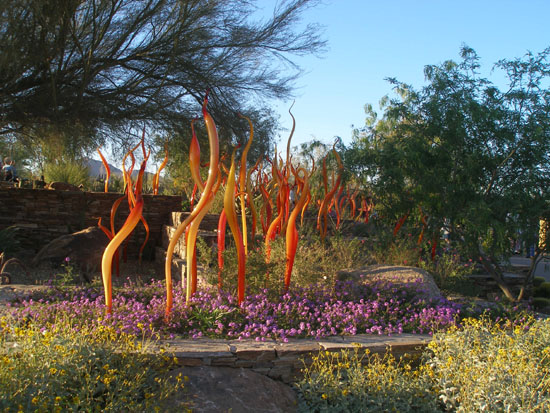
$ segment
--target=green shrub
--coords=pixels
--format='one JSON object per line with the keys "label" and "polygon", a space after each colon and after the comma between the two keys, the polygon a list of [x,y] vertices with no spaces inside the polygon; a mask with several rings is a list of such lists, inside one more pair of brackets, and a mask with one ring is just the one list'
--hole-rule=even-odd
{"label": "green shrub", "polygon": [[[347,239],[337,235],[331,236],[322,242],[319,235],[315,233],[304,234],[301,238],[297,250],[292,275],[294,282],[300,285],[307,285],[318,282],[328,282],[333,283],[338,272],[343,269],[359,268],[363,266],[367,263],[369,256],[369,251],[368,246],[365,242],[353,239]],[[286,253],[285,244],[281,238],[277,252],[280,265],[280,271],[283,275],[286,265]]]}
{"label": "green shrub", "polygon": [[550,282],[544,282],[534,289],[533,296],[536,297],[550,298]]}
{"label": "green shrub", "polygon": [[534,277],[533,280],[533,285],[534,287],[538,287],[540,285],[547,280],[543,277]]}
{"label": "green shrub", "polygon": [[60,160],[60,161],[45,164],[44,173],[46,182],[55,182],[53,181],[68,183],[76,186],[83,185],[88,188],[90,185],[89,169],[83,164],[76,161],[68,161]]}
{"label": "green shrub", "polygon": [[122,176],[112,175],[111,174],[109,181],[109,192],[122,193],[124,192],[124,182]]}
{"label": "green shrub", "polygon": [[467,262],[463,262],[459,254],[453,251],[444,251],[441,255],[437,256],[433,262],[430,258],[419,260],[419,267],[427,271],[432,274],[436,283],[441,290],[468,296],[478,296],[479,290],[471,281],[468,277],[474,272],[475,266],[471,259]]}
{"label": "green shrub", "polygon": [[162,354],[149,354],[147,348],[151,343],[129,335],[119,334],[112,328],[102,326],[78,333],[67,333],[73,330],[62,322],[40,328],[31,325],[15,326],[6,316],[0,319],[0,410],[4,412],[29,411],[153,411],[157,405],[183,386],[181,377],[170,380],[166,375],[173,363],[172,358]]}
{"label": "green shrub", "polygon": [[[300,237],[293,267],[291,282],[301,285],[307,285],[320,282],[333,284],[338,271],[344,268],[356,268],[365,264],[368,253],[368,247],[362,241],[346,239],[339,236],[332,236],[321,242],[319,235],[305,230],[299,233]],[[265,243],[258,238],[254,245],[249,238],[249,252],[246,263],[246,282],[251,291],[257,291],[266,287],[275,294],[282,290],[286,264],[286,252],[285,237],[281,235],[271,242],[271,256],[269,264],[265,262]],[[226,239],[226,249],[224,253],[224,268],[222,275],[225,290],[232,291],[236,288],[238,263],[236,249],[233,244],[231,234]],[[200,261],[205,267],[208,283],[217,284],[217,251],[205,248],[198,243]]]}
{"label": "green shrub", "polygon": [[550,320],[529,321],[524,324],[512,327],[493,323],[484,319],[466,319],[462,328],[435,335],[434,340],[429,346],[431,353],[428,353],[421,373],[430,378],[433,391],[437,393],[445,409],[466,412],[491,411],[540,412],[550,411]]}
{"label": "green shrub", "polygon": [[385,411],[408,412],[431,412],[439,410],[437,396],[431,392],[426,378],[418,375],[409,363],[398,362],[389,354],[384,357],[380,357],[376,355],[365,356],[363,352],[357,349],[353,352],[343,351],[342,353],[322,352],[313,357],[312,365],[303,370],[304,378],[295,384],[299,397],[299,411],[306,412],[380,412]]}
{"label": "green shrub", "polygon": [[418,365],[396,360],[390,356],[365,358],[360,351],[338,353],[322,352],[314,357],[311,365],[303,370],[304,378],[295,384],[299,393],[300,410],[306,412],[344,411],[349,412],[410,411],[505,412],[550,412],[550,320],[537,320],[529,319],[522,324],[513,325],[509,322],[501,324],[482,319],[463,319],[463,325],[446,332],[436,333]]}
{"label": "green shrub", "polygon": [[398,265],[417,266],[421,256],[421,251],[417,244],[415,239],[411,236],[407,235],[403,237],[393,237],[391,233],[383,232],[372,245],[371,259],[378,264]]}
{"label": "green shrub", "polygon": [[549,298],[539,297],[534,297],[532,301],[532,303],[535,309],[542,309],[550,307],[550,300]]}
{"label": "green shrub", "polygon": [[533,280],[533,285],[534,287],[538,287],[543,283],[546,281],[544,277],[536,276]]}

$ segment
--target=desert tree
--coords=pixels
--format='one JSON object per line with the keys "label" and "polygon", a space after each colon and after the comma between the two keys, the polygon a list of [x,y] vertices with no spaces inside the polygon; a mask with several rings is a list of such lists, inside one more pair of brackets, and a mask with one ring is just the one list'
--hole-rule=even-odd
{"label": "desert tree", "polygon": [[[550,211],[550,96],[549,81],[550,69],[550,48],[538,54],[528,53],[521,58],[496,62],[495,69],[502,70],[507,81],[503,90],[479,74],[480,62],[474,50],[464,45],[461,51],[461,62],[450,61],[425,67],[426,86],[419,89],[390,78],[397,94],[393,99],[383,98],[383,115],[379,120],[371,107],[367,106],[367,122],[365,127],[357,132],[352,146],[346,155],[347,166],[374,189],[380,207],[385,209],[385,216],[397,218],[420,208],[430,217],[431,230],[438,233],[444,227],[453,239],[464,247],[463,251],[482,265],[493,277],[508,298],[515,300],[522,297],[524,289],[516,297],[504,281],[501,264],[512,253],[511,240],[517,238],[519,231],[532,234],[528,242],[533,243],[540,218],[548,218]],[[540,258],[548,245],[542,243],[534,261]]]}
{"label": "desert tree", "polygon": [[[320,53],[325,44],[316,25],[301,25],[301,15],[316,4],[317,0],[287,0],[276,3],[270,14],[257,7],[256,1],[234,0],[4,0],[0,5],[0,136],[13,135],[30,146],[38,142],[89,149],[106,139],[124,144],[130,131],[139,129],[145,124],[156,131],[175,133],[188,125],[191,118],[197,114],[206,91],[210,90],[210,110],[228,138],[240,134],[243,128],[234,113],[254,111],[257,116],[268,114],[268,100],[289,97],[300,70],[293,60],[297,56]],[[269,140],[276,124],[267,121],[264,136]]]}

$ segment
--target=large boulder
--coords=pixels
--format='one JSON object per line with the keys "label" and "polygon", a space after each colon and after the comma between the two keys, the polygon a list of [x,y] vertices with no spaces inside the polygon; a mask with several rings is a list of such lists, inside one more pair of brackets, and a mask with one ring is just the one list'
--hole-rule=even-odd
{"label": "large boulder", "polygon": [[361,281],[388,281],[395,285],[415,285],[419,293],[423,294],[429,298],[438,299],[443,297],[433,278],[427,271],[415,267],[405,266],[377,265],[372,265],[363,268],[351,270],[343,270],[338,272],[337,279],[342,281],[346,280]]}
{"label": "large boulder", "polygon": [[68,257],[72,263],[86,272],[92,271],[100,267],[102,255],[109,242],[108,237],[97,227],[90,227],[74,233],[61,236],[53,240],[43,247],[32,260],[31,265],[35,267],[45,262],[48,262],[57,265],[61,264]]}
{"label": "large boulder", "polygon": [[297,411],[297,398],[295,393],[288,385],[248,369],[240,369],[228,367],[201,366],[197,367],[187,367],[175,370],[170,373],[170,377],[176,377],[180,374],[189,378],[185,383],[185,390],[177,394],[165,403],[161,411],[178,411],[174,407],[189,400],[193,402],[192,411],[204,413],[234,412],[273,413],[284,413]]}

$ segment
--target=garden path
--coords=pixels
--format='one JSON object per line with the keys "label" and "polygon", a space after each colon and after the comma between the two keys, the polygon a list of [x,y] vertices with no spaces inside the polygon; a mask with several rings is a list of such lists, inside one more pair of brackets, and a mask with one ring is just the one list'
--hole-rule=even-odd
{"label": "garden path", "polygon": [[[550,281],[550,257],[544,257],[538,264],[535,270],[535,276],[539,276],[545,278],[546,281]],[[512,266],[523,267],[529,267],[531,264],[531,258],[526,258],[519,255],[515,255],[510,258],[510,262]]]}

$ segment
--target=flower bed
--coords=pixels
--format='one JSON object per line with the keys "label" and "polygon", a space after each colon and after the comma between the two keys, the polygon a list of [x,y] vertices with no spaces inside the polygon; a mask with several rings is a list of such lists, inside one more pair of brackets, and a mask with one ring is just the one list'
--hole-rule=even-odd
{"label": "flower bed", "polygon": [[186,304],[184,290],[175,288],[173,313],[167,323],[164,318],[165,302],[163,284],[157,280],[143,286],[129,283],[114,293],[112,315],[105,315],[104,297],[101,289],[86,287],[54,287],[41,296],[19,302],[12,305],[11,313],[17,319],[31,318],[37,323],[45,326],[69,319],[73,328],[108,326],[114,328],[117,332],[169,338],[176,336],[196,338],[204,336],[240,339],[253,337],[258,340],[277,339],[284,341],[291,337],[318,338],[335,335],[373,334],[430,333],[453,325],[461,310],[460,306],[445,299],[431,299],[422,293],[422,286],[417,283],[395,286],[391,281],[361,282],[336,282],[333,287],[316,284],[306,287],[294,287],[287,293],[278,296],[265,290],[247,296],[241,305],[237,305],[234,295],[213,290],[198,293]]}

